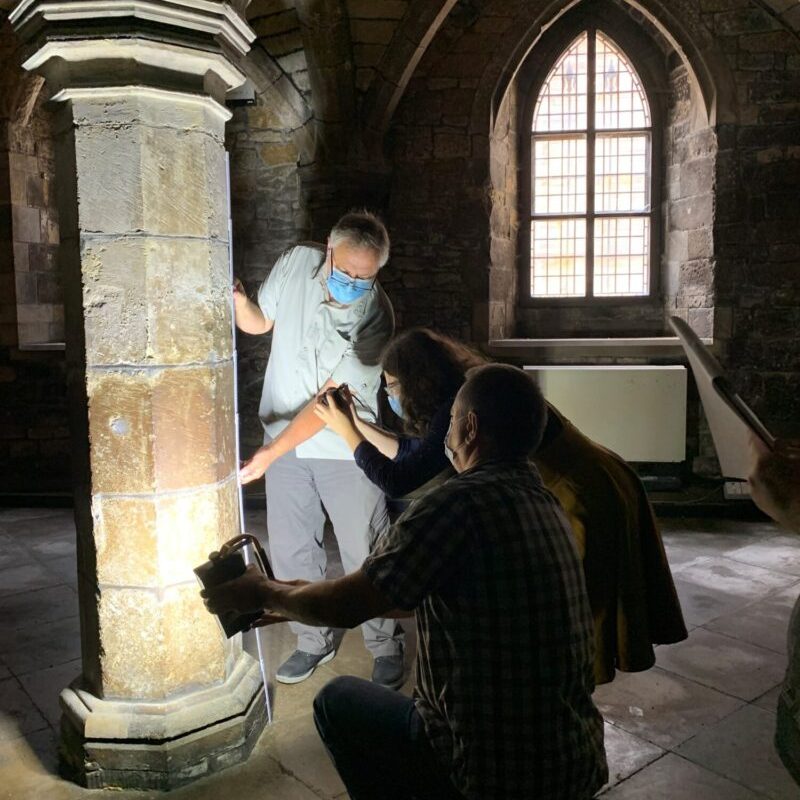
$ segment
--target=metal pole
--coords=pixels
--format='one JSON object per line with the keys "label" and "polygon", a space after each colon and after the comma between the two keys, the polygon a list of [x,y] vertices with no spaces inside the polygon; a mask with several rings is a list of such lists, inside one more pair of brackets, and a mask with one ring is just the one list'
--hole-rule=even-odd
{"label": "metal pole", "polygon": [[[226,150],[225,157],[229,268],[229,288],[231,319],[234,414],[235,460],[237,472],[237,484],[240,530],[240,534],[245,532],[245,525],[243,495],[243,489],[239,477],[239,466],[241,462],[240,450],[238,388],[238,357],[236,343],[236,332],[235,309],[232,290],[234,279],[232,249],[232,219],[229,153]],[[255,637],[265,697],[265,701],[268,723],[272,723],[272,714],[269,694],[268,671],[262,641],[260,628],[255,628],[252,632]],[[244,556],[246,564],[257,563],[248,545],[244,550]]]}

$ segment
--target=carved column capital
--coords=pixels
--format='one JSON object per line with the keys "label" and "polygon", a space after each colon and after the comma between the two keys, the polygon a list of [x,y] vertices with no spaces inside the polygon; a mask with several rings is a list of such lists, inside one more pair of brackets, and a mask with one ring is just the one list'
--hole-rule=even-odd
{"label": "carved column capital", "polygon": [[233,64],[248,51],[255,37],[237,7],[247,5],[244,0],[235,5],[211,0],[22,0],[10,14],[10,21],[23,44],[24,68],[44,75],[53,94],[63,89],[129,85],[140,85],[206,94],[221,102],[226,92],[244,82],[244,75]]}

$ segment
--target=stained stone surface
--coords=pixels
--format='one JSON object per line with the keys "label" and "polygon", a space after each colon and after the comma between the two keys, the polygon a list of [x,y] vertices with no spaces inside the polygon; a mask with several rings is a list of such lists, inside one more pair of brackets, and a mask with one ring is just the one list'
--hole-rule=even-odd
{"label": "stained stone surface", "polygon": [[[104,115],[105,102],[72,101],[75,113],[83,117],[80,136],[76,138],[76,154],[81,222],[82,229],[113,235],[123,235],[138,231],[167,236],[182,235],[208,239],[215,238],[225,240],[227,236],[224,153],[221,143],[221,120],[216,118],[211,131],[179,130],[158,125],[149,125],[134,116],[142,106],[151,105],[153,114],[165,121],[170,115],[170,101],[141,97],[125,118],[125,101],[119,101],[120,112],[118,120],[108,121]],[[177,95],[172,104],[181,105]]]}
{"label": "stained stone surface", "polygon": [[225,679],[225,651],[216,622],[205,610],[199,597],[196,583],[156,592],[144,589],[110,587],[101,590],[99,612],[101,631],[102,665],[105,697],[150,700],[163,698],[187,686],[208,685]]}
{"label": "stained stone surface", "polygon": [[85,323],[89,345],[88,360],[91,365],[138,364],[183,364],[228,359],[231,354],[230,296],[228,290],[228,254],[226,241],[217,239],[124,238],[87,243],[82,254],[86,310]]}
{"label": "stained stone surface", "polygon": [[205,486],[229,479],[234,472],[235,446],[233,441],[232,370],[230,363],[224,365],[190,366],[183,368],[93,370],[88,377],[89,411],[93,488],[97,494],[143,494]]}
{"label": "stained stone surface", "polygon": [[225,532],[234,529],[238,523],[238,502],[235,479],[230,479],[222,484],[174,494],[139,497],[102,497],[95,500],[94,508],[98,563],[97,581],[102,585],[135,586],[154,588],[189,582],[196,585],[192,569],[207,559],[209,553],[219,548]]}

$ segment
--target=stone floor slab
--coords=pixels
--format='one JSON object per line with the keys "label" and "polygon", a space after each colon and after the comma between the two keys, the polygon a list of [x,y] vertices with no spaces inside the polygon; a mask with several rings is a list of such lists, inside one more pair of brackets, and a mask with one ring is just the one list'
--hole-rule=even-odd
{"label": "stone floor slab", "polygon": [[796,584],[788,588],[772,594],[763,599],[750,604],[735,611],[716,618],[704,625],[706,629],[780,653],[786,653],[788,623],[792,609],[800,594],[800,584]]}
{"label": "stone floor slab", "polygon": [[622,729],[606,722],[605,727],[605,747],[608,764],[609,775],[608,788],[626,779],[646,766],[664,755],[665,751],[661,748]]}
{"label": "stone floor slab", "polygon": [[76,560],[76,539],[74,531],[68,531],[62,534],[33,539],[30,543],[30,549],[35,558],[46,562],[52,559],[68,557]]}
{"label": "stone floor slab", "polygon": [[771,688],[782,679],[785,668],[785,658],[763,648],[702,629],[698,628],[691,631],[686,641],[667,647],[658,647],[656,651],[657,665],[661,668],[682,676],[705,686],[747,701],[752,701]]}
{"label": "stone floor slab", "polygon": [[719,617],[729,613],[735,612],[753,602],[752,598],[729,594],[687,581],[681,580],[677,573],[674,573],[674,582],[679,598],[685,622],[689,625],[696,626],[703,625]]}
{"label": "stone floor slab", "polygon": [[800,576],[800,536],[783,535],[769,538],[761,542],[751,544],[727,553],[727,558],[778,572],[796,576]]}
{"label": "stone floor slab", "polygon": [[[699,684],[694,680],[656,667],[642,674],[619,673],[614,683],[598,688],[595,696],[608,718],[607,741],[613,785],[603,797],[684,800],[750,800],[767,797],[736,782],[670,753],[662,756],[662,748],[699,747],[709,729],[724,730],[728,719],[746,706],[742,700]],[[769,649],[767,639],[746,641],[758,632],[758,620],[746,618],[776,602],[775,621],[768,636],[779,636],[790,593],[800,586],[797,576],[781,570],[762,546],[776,538],[778,548],[791,547],[773,525],[711,519],[707,520],[663,520],[664,537],[689,625],[704,623],[710,628],[733,625],[741,608],[748,609],[736,628],[703,632],[746,646],[760,645],[779,672],[754,701],[755,710],[773,718],[785,656]],[[346,794],[318,740],[311,716],[311,704],[318,689],[338,673],[369,677],[371,662],[359,630],[346,632],[336,658],[307,681],[294,686],[274,685],[275,726],[263,736],[248,762],[169,794],[171,800],[215,800],[226,796],[287,800],[345,800]],[[15,679],[3,660],[12,659],[22,693],[28,695],[45,726],[7,742],[0,741],[0,799],[7,786],[9,800],[90,800],[97,795],[54,778],[56,734],[47,722],[58,720],[57,693],[79,670],[77,646],[70,658],[68,640],[79,641],[76,618],[23,625],[24,637],[10,627],[15,639],[9,646],[2,619],[16,615],[39,619],[47,613],[14,594],[0,598],[0,681]],[[57,583],[26,590],[41,596],[52,591],[54,606],[58,595],[76,584],[75,557],[69,548],[74,528],[70,510],[0,511],[0,569],[26,566],[43,567],[46,581],[55,576]],[[270,675],[295,647],[295,638],[285,623],[264,631]],[[333,577],[341,572],[335,539],[327,528],[324,541]],[[247,510],[247,527],[266,539],[263,509]],[[161,793],[114,792],[115,800],[161,800]],[[408,681],[403,691],[411,691],[414,636],[407,636]],[[681,645],[657,648],[660,659]],[[735,672],[741,665],[735,658],[728,667]],[[42,661],[32,657],[36,652],[45,654]],[[21,653],[28,654],[35,663],[26,662]],[[716,758],[734,757],[715,751]],[[731,571],[720,576],[720,565]]]}
{"label": "stone floor slab", "polygon": [[662,538],[666,547],[674,544],[693,548],[704,555],[715,556],[723,556],[732,551],[780,534],[780,528],[773,524],[741,523],[735,520],[719,520],[712,518],[701,519],[661,520]]}
{"label": "stone floor slab", "polygon": [[743,701],[699,685],[680,676],[665,672],[657,667],[642,673],[618,673],[614,681],[597,688],[594,694],[595,702],[606,720],[635,735],[664,749],[672,749],[704,728],[715,724],[743,705]]}
{"label": "stone floor slab", "polygon": [[[257,749],[249,761],[169,793],[168,800],[217,800],[221,798],[234,797],[243,800],[273,800],[329,800],[328,796],[317,794],[272,758],[264,755]],[[155,796],[163,798],[164,794]]]}
{"label": "stone floor slab", "polygon": [[35,563],[35,561],[28,550],[20,545],[12,536],[2,534],[0,537],[0,571],[7,568],[18,567]]}
{"label": "stone floor slab", "polygon": [[32,562],[18,566],[13,566],[0,570],[0,597],[65,583],[63,579],[50,570],[40,564]]}
{"label": "stone floor slab", "polygon": [[66,515],[74,519],[71,510],[65,509],[31,508],[10,508],[6,509],[0,509],[0,526],[35,520],[40,521],[44,520],[61,519]]}
{"label": "stone floor slab", "polygon": [[37,670],[64,664],[81,658],[79,621],[77,617],[62,620],[18,629],[9,632],[0,638],[0,657],[13,673],[18,676]]}
{"label": "stone floor slab", "polygon": [[19,677],[20,682],[36,706],[54,729],[58,730],[60,725],[61,711],[59,700],[59,695],[75,678],[80,676],[82,671],[82,664],[80,659],[64,664],[27,673]]}
{"label": "stone floor slab", "polygon": [[43,563],[48,572],[58,578],[60,582],[65,583],[76,588],[78,579],[77,570],[77,565],[75,556],[68,556],[64,557],[52,557]]}
{"label": "stone floor slab", "polygon": [[676,755],[667,754],[602,795],[605,800],[679,800],[763,800],[759,795],[746,788]]}
{"label": "stone floor slab", "polygon": [[699,558],[708,556],[708,552],[689,545],[684,545],[678,542],[665,543],[665,550],[670,567],[674,571],[682,566]]}
{"label": "stone floor slab", "polygon": [[775,800],[782,800],[800,796],[800,790],[782,765],[773,743],[776,718],[774,714],[754,706],[744,706],[718,725],[704,731],[680,746],[675,752],[695,763],[747,787],[755,792]]}
{"label": "stone floor slab", "polygon": [[779,684],[755,700],[753,704],[774,714],[776,710],[778,699],[782,689],[782,684]]}
{"label": "stone floor slab", "polygon": [[680,567],[674,573],[674,577],[679,580],[689,582],[709,590],[756,600],[768,595],[776,590],[785,588],[797,582],[794,576],[780,574],[764,568],[742,563],[728,558],[708,556],[699,558]]}
{"label": "stone floor slab", "polygon": [[259,753],[264,753],[277,760],[283,769],[313,791],[323,797],[334,797],[346,790],[326,751],[314,724],[310,713],[303,717],[277,722],[266,731],[259,743]]}
{"label": "stone floor slab", "polygon": [[44,539],[61,536],[70,532],[74,535],[75,529],[74,518],[71,510],[53,510],[53,511],[42,517],[35,517],[12,520],[0,518],[0,532],[16,538],[18,542],[27,543],[37,539]]}
{"label": "stone floor slab", "polygon": [[0,597],[0,635],[6,631],[35,625],[60,619],[77,616],[79,612],[77,592],[71,587],[63,584],[43,589],[39,589]]}
{"label": "stone floor slab", "polygon": [[0,681],[0,741],[9,741],[29,733],[46,728],[47,722],[28,695],[23,689],[18,680],[13,677]]}
{"label": "stone floor slab", "polygon": [[[52,731],[48,728],[33,734],[5,742],[0,740],[0,796],[5,800],[87,800],[93,795],[76,785],[60,779],[50,772],[43,762],[37,750],[48,735],[52,736]],[[114,793],[114,800],[134,800],[129,793]],[[156,800],[150,793],[141,795],[137,800]],[[47,758],[52,762],[52,756]]]}

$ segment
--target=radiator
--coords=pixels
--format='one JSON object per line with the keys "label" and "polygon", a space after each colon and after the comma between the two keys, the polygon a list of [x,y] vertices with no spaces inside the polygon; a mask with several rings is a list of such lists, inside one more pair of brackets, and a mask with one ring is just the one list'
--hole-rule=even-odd
{"label": "radiator", "polygon": [[614,451],[629,462],[680,462],[685,460],[687,378],[687,369],[682,366],[542,366],[531,365],[524,368],[536,375],[545,397],[588,437]]}

